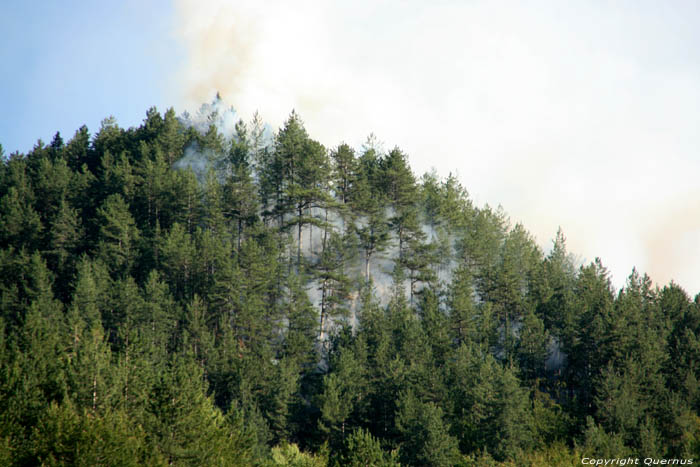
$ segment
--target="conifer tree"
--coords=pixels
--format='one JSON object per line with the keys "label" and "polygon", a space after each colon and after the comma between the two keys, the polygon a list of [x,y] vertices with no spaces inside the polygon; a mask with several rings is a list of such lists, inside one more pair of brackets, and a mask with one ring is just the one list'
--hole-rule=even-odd
{"label": "conifer tree", "polygon": [[195,118],[149,109],[141,126],[124,130],[108,117],[93,139],[83,125],[65,145],[58,132],[48,146],[40,140],[27,154],[0,155],[0,465],[327,465],[501,465],[568,465],[586,456],[690,458],[700,453],[700,296],[693,299],[676,283],[661,287],[635,268],[619,292],[600,259],[579,269],[560,229],[547,256],[522,225],[511,226],[503,209],[476,208],[455,176],[424,175],[417,184],[405,154],[397,148],[385,153],[372,137],[357,154],[345,143],[329,152],[308,134],[294,111],[273,139],[258,114],[248,127],[239,121],[232,135],[218,97]]}
{"label": "conifer tree", "polygon": [[406,392],[400,399],[398,407],[396,425],[402,435],[403,441],[400,450],[400,460],[409,465],[440,466],[452,466],[458,463],[460,457],[456,439],[449,434],[449,427],[444,424],[442,410],[434,404],[421,402],[410,392]]}
{"label": "conifer tree", "polygon": [[68,327],[71,333],[71,349],[66,370],[70,396],[78,407],[90,410],[94,412],[106,413],[113,407],[115,402],[114,391],[116,387],[111,368],[111,353],[100,321],[93,322],[89,325],[81,318],[79,309],[74,306],[69,311],[66,317]]}
{"label": "conifer tree", "polygon": [[231,232],[228,228],[228,224],[225,217],[225,206],[223,188],[215,171],[211,168],[206,175],[204,186],[204,193],[203,216],[204,226],[219,238],[226,239],[230,238]]}
{"label": "conifer tree", "polygon": [[92,156],[92,151],[90,147],[90,137],[88,129],[84,124],[75,133],[72,139],[66,145],[65,155],[69,167],[76,171],[80,170],[85,165],[92,173],[96,173],[96,165],[95,160]]}
{"label": "conifer tree", "polygon": [[98,210],[98,217],[100,224],[99,244],[98,248],[100,257],[117,277],[123,277],[128,273],[136,257],[136,248],[139,237],[139,231],[124,199],[118,193],[109,196]]}
{"label": "conifer tree", "polygon": [[577,389],[576,397],[580,414],[591,414],[593,410],[593,401],[596,376],[605,368],[607,362],[603,353],[599,351],[605,349],[601,344],[604,334],[605,323],[613,313],[614,298],[612,292],[607,270],[598,258],[594,262],[580,270],[574,290],[577,322],[573,323],[571,328],[566,329],[562,342],[563,349],[567,356],[567,366],[565,370],[566,381]]}
{"label": "conifer tree", "polygon": [[97,157],[101,158],[105,153],[118,154],[127,149],[125,138],[125,131],[119,127],[114,116],[109,116],[101,121],[100,128],[93,138],[92,145],[94,151]]}
{"label": "conifer tree", "polygon": [[337,349],[337,353],[329,355],[331,370],[323,379],[323,388],[319,398],[319,407],[321,411],[321,417],[319,421],[319,427],[323,433],[327,435],[334,444],[338,442],[346,436],[352,426],[356,426],[364,422],[363,418],[367,415],[366,399],[369,389],[367,378],[366,357],[366,349],[363,339],[358,339],[350,346]]}
{"label": "conifer tree", "polygon": [[173,206],[173,223],[177,222],[185,226],[186,230],[190,235],[194,233],[195,229],[200,225],[203,213],[201,189],[197,181],[195,173],[190,169],[185,170],[179,170],[175,172],[174,187],[174,191],[176,195]]}
{"label": "conifer tree", "polygon": [[161,267],[173,288],[174,295],[178,298],[189,298],[193,295],[196,257],[196,249],[192,237],[188,234],[183,226],[177,223],[172,226],[170,232],[163,238],[159,250],[159,254]]}
{"label": "conifer tree", "polygon": [[181,318],[181,312],[171,296],[168,285],[162,279],[160,274],[152,269],[142,289],[143,307],[137,311],[136,319],[138,328],[142,336],[145,345],[149,347],[153,360],[165,362],[168,355],[174,347],[174,339],[176,328]]}
{"label": "conifer tree", "polygon": [[37,166],[32,176],[31,184],[35,199],[34,206],[41,218],[45,226],[56,217],[61,202],[74,199],[75,195],[73,192],[73,174],[63,159],[59,159],[53,162],[49,157],[42,157],[38,162]]}
{"label": "conifer tree", "polygon": [[345,453],[339,461],[340,465],[345,465],[353,467],[360,467],[370,465],[378,467],[397,467],[400,465],[395,452],[388,453],[383,450],[378,439],[369,432],[361,428],[354,431],[346,438],[345,445]]}
{"label": "conifer tree", "polygon": [[408,165],[406,157],[398,148],[395,148],[380,160],[379,168],[380,172],[381,188],[394,211],[393,215],[390,219],[390,223],[397,236],[400,260],[404,258],[407,245],[410,241],[423,241],[424,235],[419,225],[418,210],[416,203],[418,192],[414,175]]}
{"label": "conifer tree", "polygon": [[167,163],[170,167],[179,159],[183,152],[184,140],[183,135],[183,131],[175,115],[174,109],[171,106],[165,113],[163,117],[162,124],[156,134],[156,140],[164,156]]}
{"label": "conifer tree", "polygon": [[236,245],[240,250],[244,229],[251,226],[256,220],[259,209],[258,194],[253,179],[252,167],[250,162],[251,146],[244,123],[240,121],[236,126],[236,138],[232,143],[229,155],[231,168],[224,182],[224,199],[226,207],[226,214],[232,219],[236,235]]}
{"label": "conifer tree", "polygon": [[140,146],[141,158],[135,170],[138,176],[138,186],[136,190],[137,205],[139,209],[138,214],[139,222],[153,229],[158,222],[162,228],[169,228],[173,216],[168,212],[170,207],[172,194],[168,192],[172,189],[174,175],[168,165],[160,148],[141,142]]}
{"label": "conifer tree", "polygon": [[331,151],[330,157],[333,163],[332,168],[334,192],[336,197],[342,206],[350,202],[357,175],[357,162],[354,151],[348,144],[341,144],[335,150]]}
{"label": "conifer tree", "polygon": [[78,255],[79,249],[84,241],[84,230],[80,221],[77,211],[69,206],[68,201],[61,201],[58,212],[53,220],[49,234],[48,248],[46,252],[47,259],[50,266],[57,274],[60,292],[64,299],[68,294],[68,284],[70,280],[74,275],[74,270]]}
{"label": "conifer tree", "polygon": [[386,217],[384,202],[384,195],[377,185],[379,176],[379,157],[375,148],[367,148],[358,160],[358,174],[351,191],[351,198],[352,206],[359,218],[348,228],[356,234],[359,246],[363,252],[365,282],[369,283],[371,279],[371,259],[386,250],[389,245],[390,238],[389,231],[389,223]]}
{"label": "conifer tree", "polygon": [[153,394],[147,409],[146,428],[153,437],[151,441],[153,449],[160,453],[169,464],[216,465],[249,465],[252,460],[251,441],[240,426],[229,426],[226,420],[207,395],[202,380],[201,371],[197,365],[188,361],[183,362],[173,361],[168,370],[162,373],[153,387]]}
{"label": "conifer tree", "polygon": [[35,465],[73,465],[78,466],[111,465],[135,466],[142,465],[165,465],[164,460],[146,449],[144,431],[130,425],[127,417],[122,412],[110,413],[96,417],[75,407],[69,400],[61,404],[52,403],[42,415],[28,441],[26,450],[15,459],[18,464]]}
{"label": "conifer tree", "polygon": [[320,321],[318,337],[319,342],[323,343],[325,339],[324,335],[330,319],[341,316],[346,316],[348,311],[343,305],[348,299],[350,295],[350,280],[344,270],[348,261],[349,251],[345,244],[347,239],[332,231],[328,236],[324,236],[321,254],[317,262],[314,266],[315,276],[319,284],[318,288],[321,294],[320,305]]}
{"label": "conifer tree", "polygon": [[511,370],[501,367],[490,354],[483,355],[474,347],[462,345],[458,351],[448,370],[448,386],[450,390],[450,400],[452,405],[451,418],[454,430],[459,440],[462,452],[471,453],[478,449],[486,448],[497,459],[511,458],[520,451],[528,449],[533,441],[532,434],[532,416],[526,391],[519,386],[517,378]]}
{"label": "conifer tree", "polygon": [[16,248],[20,248],[24,246],[31,250],[37,247],[43,227],[41,220],[39,215],[30,202],[31,196],[27,196],[26,191],[24,194],[14,186],[11,186],[8,191],[0,200],[0,246],[6,247],[11,245]]}
{"label": "conifer tree", "polygon": [[[301,265],[301,254],[303,247],[302,230],[305,225],[319,225],[320,221],[313,216],[313,209],[323,207],[329,202],[327,178],[323,175],[329,171],[329,163],[325,148],[319,143],[309,138],[298,115],[292,112],[283,129],[278,133],[275,143],[275,153],[276,169],[281,171],[281,186],[277,188],[277,203],[276,212],[279,218],[280,225],[287,227],[296,226],[297,254],[297,266]],[[311,253],[312,245],[309,245],[309,252]]]}

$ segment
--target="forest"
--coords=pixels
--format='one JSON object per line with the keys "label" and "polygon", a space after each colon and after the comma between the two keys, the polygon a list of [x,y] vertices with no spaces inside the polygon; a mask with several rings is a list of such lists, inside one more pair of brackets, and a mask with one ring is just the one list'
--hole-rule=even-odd
{"label": "forest", "polygon": [[0,152],[0,466],[99,466],[557,466],[580,465],[583,458],[648,458],[689,462],[700,456],[700,296],[692,297],[677,284],[657,285],[635,269],[618,292],[601,258],[584,265],[568,249],[561,229],[544,250],[522,224],[512,225],[504,209],[476,205],[455,176],[414,175],[406,155],[398,146],[386,151],[372,136],[360,149],[343,143],[327,148],[311,137],[295,111],[274,133],[257,114],[251,121],[229,121],[216,100],[193,115],[149,109],[141,126],[124,129],[108,117],[93,135],[84,125],[67,141],[58,132],[48,145],[40,140],[27,154]]}

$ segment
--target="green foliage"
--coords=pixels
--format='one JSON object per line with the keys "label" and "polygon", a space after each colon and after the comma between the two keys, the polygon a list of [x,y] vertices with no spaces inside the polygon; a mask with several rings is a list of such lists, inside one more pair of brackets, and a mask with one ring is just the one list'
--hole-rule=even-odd
{"label": "green foliage", "polygon": [[128,274],[136,256],[136,246],[139,236],[139,231],[124,199],[118,193],[109,196],[98,210],[98,216],[100,224],[99,245],[99,256],[105,263],[116,277],[122,277]]}
{"label": "green foliage", "polygon": [[378,467],[400,467],[395,450],[388,454],[383,450],[378,440],[367,431],[362,429],[359,429],[352,432],[346,439],[344,448],[345,454],[340,457],[337,461],[338,465],[353,467],[371,466]]}
{"label": "green foliage", "polygon": [[622,436],[618,434],[609,433],[602,427],[594,422],[591,417],[587,417],[586,422],[586,429],[584,433],[583,445],[580,447],[584,455],[593,456],[597,458],[622,458],[631,455],[631,450],[625,446]]}
{"label": "green foliage", "polygon": [[441,409],[432,403],[422,403],[409,391],[401,397],[398,407],[396,426],[402,437],[402,442],[400,450],[400,458],[402,462],[411,465],[438,466],[452,466],[456,464],[459,457],[459,453],[457,440],[448,433],[448,429],[443,420],[443,414]]}
{"label": "green foliage", "polygon": [[458,349],[455,360],[450,365],[448,376],[452,404],[451,415],[453,430],[460,442],[460,448],[465,452],[470,453],[484,447],[498,459],[505,459],[531,447],[533,442],[533,419],[527,392],[519,386],[517,378],[511,370],[504,368],[490,355],[485,355],[476,348],[463,345]]}
{"label": "green foliage", "polygon": [[29,440],[26,452],[21,461],[23,463],[35,463],[35,465],[72,466],[112,465],[116,466],[165,465],[164,460],[154,453],[149,453],[145,445],[144,434],[135,427],[130,427],[123,413],[117,412],[108,414],[103,417],[95,417],[85,413],[79,413],[70,403],[60,404],[52,403],[38,421]]}
{"label": "green foliage", "polygon": [[272,461],[269,466],[302,467],[325,467],[327,464],[327,460],[324,456],[320,455],[317,456],[312,454],[301,452],[296,444],[283,444],[283,445],[272,448]]}
{"label": "green foliage", "polygon": [[151,399],[146,410],[144,424],[149,434],[149,442],[154,452],[158,452],[169,464],[194,465],[248,465],[252,456],[252,439],[239,424],[231,426],[206,394],[200,367],[192,362],[179,363],[174,361],[168,369],[160,375],[153,388]]}
{"label": "green foliage", "polygon": [[674,283],[661,288],[635,269],[618,293],[600,259],[578,268],[560,229],[547,256],[521,224],[511,225],[504,210],[475,206],[455,176],[442,179],[432,172],[417,179],[399,147],[385,152],[372,136],[360,150],[341,143],[329,152],[309,135],[294,111],[271,140],[259,116],[224,132],[219,98],[199,113],[206,123],[150,108],[139,128],[121,129],[113,118],[105,119],[94,137],[82,126],[66,144],[58,133],[47,147],[41,140],[26,154],[0,155],[0,465],[399,465],[573,465],[584,455],[609,456],[699,457],[700,451],[700,304]]}

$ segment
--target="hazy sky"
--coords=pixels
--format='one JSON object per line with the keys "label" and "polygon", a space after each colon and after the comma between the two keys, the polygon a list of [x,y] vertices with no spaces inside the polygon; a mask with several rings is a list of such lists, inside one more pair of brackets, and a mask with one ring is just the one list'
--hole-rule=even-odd
{"label": "hazy sky", "polygon": [[150,105],[194,110],[217,91],[246,118],[256,110],[273,125],[279,125],[293,108],[300,113],[311,135],[331,147],[342,141],[359,146],[372,131],[390,148],[397,145],[407,152],[414,170],[419,174],[433,167],[443,176],[456,171],[476,203],[502,204],[513,222],[521,221],[546,249],[558,226],[562,226],[572,252],[589,261],[600,255],[620,286],[635,264],[661,285],[673,279],[693,293],[700,291],[700,186],[694,181],[700,170],[700,2],[422,1],[280,1],[150,1],[148,8],[134,2],[99,3],[92,7],[59,1],[52,7],[30,7],[21,2],[4,2],[0,9],[2,75],[0,79],[0,142],[7,152],[29,149],[39,136],[47,142],[58,128],[67,140],[81,123],[95,131],[104,117],[112,113],[122,126],[139,125]]}

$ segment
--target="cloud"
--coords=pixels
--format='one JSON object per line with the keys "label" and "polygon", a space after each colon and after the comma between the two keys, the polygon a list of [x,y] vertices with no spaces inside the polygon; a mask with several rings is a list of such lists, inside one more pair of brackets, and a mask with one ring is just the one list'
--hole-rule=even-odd
{"label": "cloud", "polygon": [[700,290],[699,225],[694,222],[700,203],[693,176],[699,168],[700,81],[697,22],[699,9],[691,3],[651,4],[640,2],[565,4],[558,2],[499,3],[446,1],[431,3],[410,1],[354,2],[181,1],[177,1],[178,32],[188,54],[179,77],[183,104],[192,108],[209,101],[217,90],[245,118],[256,110],[273,125],[280,125],[293,108],[302,116],[311,135],[331,147],[343,141],[359,146],[372,131],[389,145],[404,148],[418,174],[434,167],[443,175],[456,171],[478,203],[502,204],[514,221],[522,221],[545,248],[560,225],[564,229],[571,250],[589,260],[599,255],[610,268],[619,287],[635,265],[661,284],[673,279],[692,291]]}

